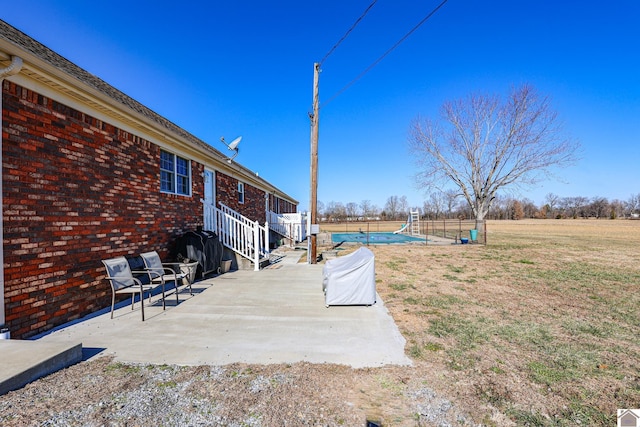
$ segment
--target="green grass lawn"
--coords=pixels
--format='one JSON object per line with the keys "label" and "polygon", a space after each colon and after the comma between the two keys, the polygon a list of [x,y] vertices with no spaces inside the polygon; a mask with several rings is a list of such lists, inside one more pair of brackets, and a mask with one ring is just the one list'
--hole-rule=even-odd
{"label": "green grass lawn", "polygon": [[489,223],[489,246],[466,245],[374,248],[377,264],[378,290],[407,340],[407,354],[416,361],[438,369],[424,375],[450,379],[442,382],[446,392],[457,396],[460,403],[473,409],[475,418],[489,425],[497,425],[495,412],[503,414],[516,424],[536,426],[616,425],[616,408],[640,408],[640,283],[640,221],[542,221],[499,222]]}

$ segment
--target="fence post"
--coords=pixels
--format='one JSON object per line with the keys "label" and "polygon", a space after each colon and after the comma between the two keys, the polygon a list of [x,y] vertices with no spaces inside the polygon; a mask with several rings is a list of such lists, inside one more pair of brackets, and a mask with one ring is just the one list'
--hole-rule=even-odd
{"label": "fence post", "polygon": [[369,223],[367,223],[367,246],[369,246],[369,235],[370,237],[369,230]]}
{"label": "fence post", "polygon": [[429,220],[425,221],[426,228],[425,233],[425,245],[428,245],[428,232],[429,228],[428,225],[428,221]]}
{"label": "fence post", "polygon": [[487,231],[486,220],[483,220],[484,240],[485,247],[487,244]]}

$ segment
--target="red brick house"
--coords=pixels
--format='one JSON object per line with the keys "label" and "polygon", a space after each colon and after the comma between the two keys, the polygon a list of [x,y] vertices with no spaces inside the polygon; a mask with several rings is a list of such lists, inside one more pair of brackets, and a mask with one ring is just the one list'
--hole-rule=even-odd
{"label": "red brick house", "polygon": [[157,249],[164,259],[177,236],[205,225],[207,208],[222,203],[252,221],[264,223],[269,209],[281,213],[296,212],[297,201],[237,162],[228,162],[226,155],[4,22],[0,20],[0,79],[2,91],[2,245],[0,270],[0,327],[8,328],[12,338],[27,338],[110,305],[111,292],[100,260]]}

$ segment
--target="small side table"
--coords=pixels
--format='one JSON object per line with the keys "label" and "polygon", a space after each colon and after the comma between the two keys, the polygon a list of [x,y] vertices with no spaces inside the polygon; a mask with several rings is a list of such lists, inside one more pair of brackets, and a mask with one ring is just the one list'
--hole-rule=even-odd
{"label": "small side table", "polygon": [[198,264],[197,260],[193,262],[185,263],[179,263],[180,270],[185,276],[183,279],[183,285],[191,285],[195,281],[197,270]]}

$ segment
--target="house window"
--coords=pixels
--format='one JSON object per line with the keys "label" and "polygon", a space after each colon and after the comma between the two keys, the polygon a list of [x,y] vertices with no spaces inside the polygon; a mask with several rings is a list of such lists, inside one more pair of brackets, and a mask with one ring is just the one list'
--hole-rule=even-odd
{"label": "house window", "polygon": [[242,204],[244,203],[245,194],[244,189],[244,183],[238,182],[238,202]]}
{"label": "house window", "polygon": [[190,173],[190,161],[161,149],[160,156],[160,171],[161,191],[183,195],[190,195],[191,184]]}

